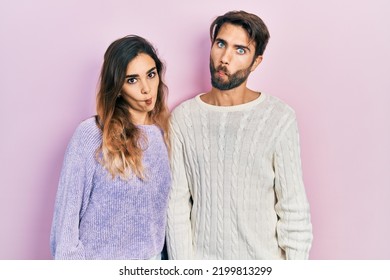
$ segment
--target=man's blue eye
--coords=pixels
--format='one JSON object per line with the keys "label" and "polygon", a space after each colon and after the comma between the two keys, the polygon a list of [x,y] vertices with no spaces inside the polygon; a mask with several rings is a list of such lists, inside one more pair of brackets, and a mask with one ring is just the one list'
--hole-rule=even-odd
{"label": "man's blue eye", "polygon": [[219,43],[218,41],[217,46],[220,48],[224,47],[224,43],[220,42]]}
{"label": "man's blue eye", "polygon": [[237,51],[238,54],[245,54],[245,50],[241,48],[238,48]]}

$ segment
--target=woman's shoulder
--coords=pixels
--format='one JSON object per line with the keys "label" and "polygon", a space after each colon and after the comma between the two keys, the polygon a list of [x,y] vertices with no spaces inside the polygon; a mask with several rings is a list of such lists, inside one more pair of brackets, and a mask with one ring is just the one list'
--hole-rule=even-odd
{"label": "woman's shoulder", "polygon": [[86,119],[80,122],[75,131],[75,132],[83,134],[88,134],[100,132],[100,128],[98,126],[97,119],[96,121],[96,116],[92,116],[92,117]]}
{"label": "woman's shoulder", "polygon": [[87,150],[91,149],[94,150],[101,144],[102,133],[100,129],[97,124],[95,116],[90,118],[86,119],[79,123],[77,127],[74,132],[70,142],[70,146],[77,147],[78,149]]}

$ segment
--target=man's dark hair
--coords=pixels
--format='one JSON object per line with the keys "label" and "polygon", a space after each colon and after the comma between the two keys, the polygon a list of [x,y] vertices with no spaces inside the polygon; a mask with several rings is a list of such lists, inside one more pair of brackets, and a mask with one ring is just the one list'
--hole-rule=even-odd
{"label": "man's dark hair", "polygon": [[255,43],[255,57],[263,54],[269,40],[270,36],[268,29],[264,22],[256,15],[242,11],[230,11],[221,16],[218,16],[212,23],[210,27],[210,36],[212,44],[216,39],[220,29],[225,23],[229,23],[235,25],[240,26],[246,30],[251,41]]}

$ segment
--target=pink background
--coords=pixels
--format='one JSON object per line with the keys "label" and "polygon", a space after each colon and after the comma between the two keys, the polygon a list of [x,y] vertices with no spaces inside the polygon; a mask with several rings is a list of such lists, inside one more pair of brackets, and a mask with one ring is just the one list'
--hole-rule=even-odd
{"label": "pink background", "polygon": [[271,38],[262,64],[250,78],[249,86],[285,100],[296,110],[300,127],[304,178],[311,207],[314,236],[311,259],[390,259],[390,95],[390,3],[385,0],[362,1],[350,0],[313,1],[309,0],[287,1],[214,0],[180,1],[101,1],[1,0],[0,5],[0,78],[1,84],[0,117],[1,192],[0,199],[0,259],[49,259],[49,234],[58,179],[66,146],[77,124],[95,113],[95,94],[103,53],[113,40],[132,33],[146,37],[156,45],[168,68],[166,78],[170,91],[169,103],[171,108],[184,100],[209,89],[208,55],[209,51],[208,27],[213,18],[229,10],[242,9],[260,15],[269,27]]}

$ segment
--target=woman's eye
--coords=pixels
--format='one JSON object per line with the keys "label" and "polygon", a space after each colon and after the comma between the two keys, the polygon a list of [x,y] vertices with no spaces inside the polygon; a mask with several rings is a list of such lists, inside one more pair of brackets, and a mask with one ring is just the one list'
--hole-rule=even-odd
{"label": "woman's eye", "polygon": [[245,50],[241,48],[238,48],[237,51],[238,54],[245,54]]}
{"label": "woman's eye", "polygon": [[156,76],[156,72],[154,71],[153,71],[149,73],[148,76],[150,78],[154,78]]}
{"label": "woman's eye", "polygon": [[127,83],[132,84],[136,83],[137,81],[137,79],[135,78],[129,78],[128,80],[127,78]]}

